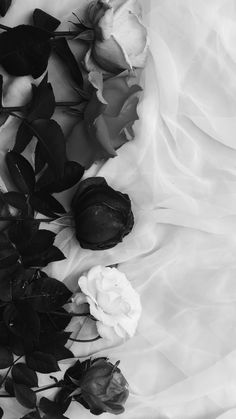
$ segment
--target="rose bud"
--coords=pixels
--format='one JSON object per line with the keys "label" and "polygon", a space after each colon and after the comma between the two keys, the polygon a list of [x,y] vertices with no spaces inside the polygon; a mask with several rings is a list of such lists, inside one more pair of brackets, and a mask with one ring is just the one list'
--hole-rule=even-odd
{"label": "rose bud", "polygon": [[88,52],[85,57],[85,66],[88,71],[92,71],[96,70],[116,74],[126,69],[130,70],[134,68],[140,68],[144,67],[148,49],[147,30],[141,22],[141,10],[136,0],[123,0],[118,2],[115,0],[105,1],[107,0],[98,0],[90,3],[87,13],[88,20],[94,32],[94,40]]}
{"label": "rose bud", "polygon": [[128,384],[126,380],[118,367],[119,361],[114,365],[105,358],[98,358],[92,361],[88,360],[82,363],[76,361],[75,365],[68,369],[64,378],[66,383],[70,384],[72,391],[70,395],[77,401],[87,408],[95,415],[99,415],[105,412],[108,412],[114,414],[120,414],[124,412],[124,405],[129,395]]}
{"label": "rose bud", "polygon": [[76,233],[76,237],[82,247],[87,249],[98,250],[102,250],[111,248],[118,244],[132,229],[134,222],[133,214],[131,208],[131,202],[128,195],[115,190],[110,187],[102,177],[91,177],[81,182],[77,191],[72,201],[72,209],[74,214]]}

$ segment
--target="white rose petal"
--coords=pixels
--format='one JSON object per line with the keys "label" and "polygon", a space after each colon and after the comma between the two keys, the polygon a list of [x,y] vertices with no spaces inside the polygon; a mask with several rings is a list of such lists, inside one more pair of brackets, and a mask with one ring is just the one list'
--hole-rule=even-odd
{"label": "white rose petal", "polygon": [[[96,325],[100,336],[106,339],[114,340],[115,337],[124,338],[134,336],[141,313],[141,306],[139,294],[133,289],[125,274],[115,268],[105,267],[99,265],[90,269],[87,274],[80,277],[78,283],[80,287],[81,291],[90,307],[90,312],[97,321]],[[79,296],[73,301],[86,301]]]}

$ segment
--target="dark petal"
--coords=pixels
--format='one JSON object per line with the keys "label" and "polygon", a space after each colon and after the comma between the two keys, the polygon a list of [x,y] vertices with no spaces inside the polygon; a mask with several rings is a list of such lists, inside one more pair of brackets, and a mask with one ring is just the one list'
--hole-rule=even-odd
{"label": "dark petal", "polygon": [[83,211],[85,209],[91,206],[99,204],[103,204],[112,209],[117,211],[117,212],[121,213],[125,216],[131,209],[131,202],[128,195],[122,193],[114,190],[108,186],[102,187],[98,187],[89,189],[81,196],[78,202],[77,212]]}
{"label": "dark petal", "polygon": [[77,201],[80,197],[87,189],[88,188],[92,187],[96,187],[98,185],[107,185],[107,184],[106,180],[102,177],[91,177],[86,179],[81,182],[80,183],[76,192],[73,198],[71,206],[73,207],[76,206]]}
{"label": "dark petal", "polygon": [[50,56],[51,48],[49,40],[50,36],[47,32],[39,28],[28,25],[19,25],[0,34],[0,63],[9,74],[16,76],[22,76],[31,74],[35,78],[37,78],[43,74],[47,67],[49,56]]}
{"label": "dark petal", "polygon": [[123,406],[115,403],[107,402],[106,403],[106,411],[116,415],[123,413],[125,409],[124,408]]}
{"label": "dark petal", "polygon": [[66,383],[71,385],[73,384],[70,378],[70,377],[76,380],[77,380],[81,379],[85,371],[83,363],[82,363],[78,360],[76,363],[65,372],[64,379],[66,382]]}
{"label": "dark petal", "polygon": [[112,209],[103,204],[98,204],[90,207],[75,217],[76,227],[76,233],[78,240],[82,239],[92,244],[103,243],[113,239],[117,234],[118,232],[122,232],[124,228],[124,221],[122,216],[118,213]]}
{"label": "dark petal", "polygon": [[107,411],[104,403],[97,397],[93,395],[86,392],[82,391],[81,395],[84,400],[87,404],[88,405],[91,412],[92,413],[96,415],[99,415]]}
{"label": "dark petal", "polygon": [[120,192],[115,190],[108,185],[104,178],[100,177],[96,178],[93,177],[86,179],[80,183],[78,188],[73,198],[71,206],[76,213],[78,210],[86,208],[91,205],[103,202],[115,209],[126,212],[131,210],[131,202],[129,196]]}

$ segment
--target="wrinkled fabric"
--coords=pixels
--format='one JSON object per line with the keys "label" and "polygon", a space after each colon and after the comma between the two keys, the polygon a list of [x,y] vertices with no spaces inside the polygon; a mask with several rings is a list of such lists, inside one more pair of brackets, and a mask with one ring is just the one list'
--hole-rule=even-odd
{"label": "wrinkled fabric", "polygon": [[[102,164],[96,164],[86,173],[86,177],[94,175],[104,176],[112,187],[128,194],[132,200],[135,219],[135,227],[124,241],[113,248],[102,252],[81,249],[76,241],[73,227],[52,226],[59,232],[56,242],[67,256],[65,261],[57,262],[48,267],[48,272],[66,283],[75,292],[79,276],[94,265],[119,264],[119,269],[124,272],[141,296],[143,312],[135,337],[125,343],[118,341],[112,345],[104,340],[88,344],[74,343],[71,347],[76,356],[86,357],[92,355],[109,356],[112,362],[121,361],[120,367],[130,386],[130,395],[122,419],[235,419],[236,413],[236,222],[236,28],[236,9],[234,0],[142,0],[145,22],[148,28],[151,52],[142,79],[143,92],[138,110],[140,119],[135,125],[136,138],[118,150],[118,156]],[[56,1],[30,0],[15,2],[3,22],[16,24],[26,19],[30,10],[40,7],[60,18],[68,19],[68,10],[79,10],[79,0]],[[66,79],[65,73],[51,60],[49,75],[60,101],[74,95]],[[23,94],[31,79],[26,77],[16,81],[8,77],[9,93],[6,99],[9,105],[24,100]],[[2,156],[11,143],[18,122],[10,119],[0,131]],[[73,402],[66,415],[71,419],[88,419],[91,413]],[[89,323],[87,333],[81,320],[72,323],[73,336],[83,337],[97,333]],[[73,123],[58,111],[56,119],[65,124],[68,134]],[[62,198],[68,209],[73,190],[64,193]],[[68,135],[68,154],[75,159],[76,146],[71,147]],[[12,407],[7,419],[15,419],[12,400],[3,402]],[[41,383],[47,384],[50,378],[40,375]],[[73,360],[60,363],[63,371]],[[7,176],[2,165],[2,179],[8,182]],[[111,419],[113,415],[103,414],[104,418]]]}

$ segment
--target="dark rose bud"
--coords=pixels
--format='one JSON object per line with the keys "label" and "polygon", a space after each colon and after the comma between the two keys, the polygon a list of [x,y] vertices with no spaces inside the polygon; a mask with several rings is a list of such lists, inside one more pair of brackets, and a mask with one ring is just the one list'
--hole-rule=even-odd
{"label": "dark rose bud", "polygon": [[97,358],[91,362],[85,361],[83,364],[77,363],[67,371],[65,378],[67,382],[74,383],[74,398],[90,410],[92,414],[99,415],[106,412],[114,414],[119,414],[124,412],[124,405],[129,395],[128,384],[118,367],[119,361],[114,365],[103,358]]}
{"label": "dark rose bud", "polygon": [[130,232],[133,226],[134,222],[133,214],[131,208],[131,202],[128,195],[115,190],[108,186],[104,178],[100,177],[92,177],[81,182],[77,191],[72,201],[72,209],[74,214],[76,229],[76,235],[81,247],[94,250],[102,250],[114,247]]}

